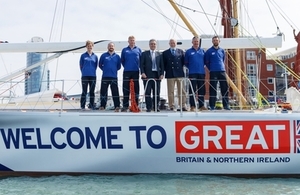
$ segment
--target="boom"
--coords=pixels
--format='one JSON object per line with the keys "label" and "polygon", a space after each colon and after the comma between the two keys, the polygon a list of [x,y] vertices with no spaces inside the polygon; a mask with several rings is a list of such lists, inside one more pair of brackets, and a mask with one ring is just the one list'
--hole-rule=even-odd
{"label": "boom", "polygon": [[[0,53],[28,52],[50,53],[67,52],[72,52],[81,53],[86,51],[85,42],[32,42],[30,43],[6,43],[0,44]],[[263,38],[259,37],[235,38],[221,38],[220,46],[225,49],[248,48],[278,48],[282,47],[282,36],[274,36],[276,37]],[[95,44],[93,51],[96,52],[107,52],[107,44],[112,40],[103,40]],[[177,46],[182,49],[186,49],[191,47],[191,39],[177,40],[178,44]],[[157,50],[163,50],[169,48],[169,40],[157,40]],[[128,46],[128,41],[111,41],[115,43],[115,51],[120,52],[123,48]],[[149,40],[145,40],[143,41],[136,41],[136,45],[140,47],[143,51],[149,49]],[[212,46],[211,38],[202,38],[202,42],[201,47],[206,49]]]}

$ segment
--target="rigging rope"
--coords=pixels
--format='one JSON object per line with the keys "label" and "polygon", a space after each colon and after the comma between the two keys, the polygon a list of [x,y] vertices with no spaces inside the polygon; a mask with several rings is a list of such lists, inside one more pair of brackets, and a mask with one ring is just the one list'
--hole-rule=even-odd
{"label": "rigging rope", "polygon": [[[17,82],[15,83],[17,84],[12,85],[7,89],[3,91],[4,92],[0,94],[0,97],[2,95],[9,90],[10,90],[17,85],[22,82],[26,79],[28,78],[26,77],[24,77],[24,78]],[[20,77],[24,75],[20,75],[18,76],[17,76],[11,79],[10,81],[12,81],[12,80]],[[8,82],[2,82],[4,83],[0,83],[0,86],[5,84]]]}
{"label": "rigging rope", "polygon": [[208,17],[208,15],[204,10],[203,6],[202,5],[199,1],[200,0],[197,0],[198,3],[202,10],[205,15],[205,16],[207,19],[209,23],[213,30],[214,30],[215,34],[217,34],[211,22]]}
{"label": "rigging rope", "polygon": [[[243,13],[246,13],[247,19],[247,21],[249,21],[255,33],[255,36],[259,38],[258,34],[253,24],[250,15],[249,17],[249,12],[246,10],[248,10],[243,2],[242,4],[241,2],[241,6],[242,5],[244,9]],[[240,23],[239,25],[241,25]]]}
{"label": "rigging rope", "polygon": [[[162,14],[160,15],[164,15],[163,11],[161,10],[159,6],[156,2],[157,1],[153,0],[152,1],[158,10],[157,12]],[[165,16],[164,18],[171,28],[172,28],[172,24],[169,19],[168,20]],[[176,33],[178,37],[180,37],[179,33],[176,31],[173,32]]]}
{"label": "rigging rope", "polygon": [[193,18],[188,15],[190,14],[187,14],[185,10],[182,8],[181,9],[182,13],[184,13],[186,18],[189,20],[187,21],[192,21],[190,22],[194,25],[193,26],[197,28],[198,32],[202,32],[201,33],[197,35],[201,36],[201,34],[205,34],[205,31],[201,29],[199,25],[198,26],[199,22],[197,21],[196,23]]}
{"label": "rigging rope", "polygon": [[[267,51],[262,50],[262,52],[263,52],[267,55],[277,64],[281,67],[284,68],[286,68],[292,75],[293,76],[297,79],[300,80],[300,75],[298,75],[290,68],[288,66],[275,56],[267,49],[265,50]],[[256,45],[257,48],[267,48],[260,42],[254,42],[253,40],[249,39],[254,45]],[[244,30],[251,36],[252,36],[250,32],[248,32],[245,28],[244,29],[242,25],[239,26],[243,28],[243,30]]]}
{"label": "rigging rope", "polygon": [[214,27],[215,25],[216,27],[217,17],[219,14],[219,6],[217,12],[214,23]]}
{"label": "rigging rope", "polygon": [[7,75],[8,73],[8,71],[5,63],[3,57],[1,53],[0,52],[0,56],[4,65],[4,66],[6,73]]}
{"label": "rigging rope", "polygon": [[[65,14],[66,6],[66,0],[64,0],[63,10],[62,15],[61,25],[59,38],[59,42],[61,42],[62,35],[63,31],[63,27]],[[52,26],[50,35],[49,42],[51,41],[51,35],[53,34],[52,30],[54,25],[54,19],[56,15],[57,11],[56,13],[57,8],[58,0],[56,3],[55,13],[54,14]],[[57,78],[57,74],[58,70],[59,57],[56,62],[55,74],[53,75],[55,75],[54,80],[58,79]],[[56,84],[54,81],[54,86],[55,88],[55,84]]]}
{"label": "rigging rope", "polygon": [[274,21],[276,25],[277,28],[278,26],[278,25],[274,16],[272,10],[271,10],[267,0],[265,0],[271,14]]}
{"label": "rigging rope", "polygon": [[[145,2],[145,0],[140,0],[152,9],[161,15],[165,18],[174,23],[176,23],[174,21],[165,15],[161,13],[154,8],[152,6]],[[190,30],[182,25],[181,26],[178,22],[177,25],[181,27],[183,29],[189,32],[190,32]]]}
{"label": "rigging rope", "polygon": [[[273,0],[273,4],[277,5],[273,7],[275,7],[275,8],[287,23],[294,29],[293,26],[293,24],[295,28],[296,27],[299,31],[299,29],[296,25],[296,24],[292,22],[292,20],[288,17],[278,4]],[[289,21],[285,18],[287,17],[289,20]],[[282,14],[283,12],[285,15],[285,16]],[[290,20],[291,22],[289,22]]]}
{"label": "rigging rope", "polygon": [[172,31],[175,32],[176,32],[176,29],[178,25],[179,19],[179,18],[178,14],[175,14],[174,17],[173,21],[176,21],[174,22],[173,22],[171,28],[169,36],[172,37],[174,36],[174,32],[173,35],[171,35]]}

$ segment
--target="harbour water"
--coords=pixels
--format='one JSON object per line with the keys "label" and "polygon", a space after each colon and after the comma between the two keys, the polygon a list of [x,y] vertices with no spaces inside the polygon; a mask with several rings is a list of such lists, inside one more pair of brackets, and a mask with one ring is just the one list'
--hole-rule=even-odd
{"label": "harbour water", "polygon": [[4,177],[0,178],[0,195],[82,195],[137,195],[197,195],[201,194],[208,195],[276,195],[282,194],[295,195],[300,195],[300,179],[294,178],[257,178],[253,179],[245,178],[238,178],[221,176],[217,176],[173,174],[140,174],[138,175],[92,175],[70,176],[65,175],[59,176],[37,177]]}

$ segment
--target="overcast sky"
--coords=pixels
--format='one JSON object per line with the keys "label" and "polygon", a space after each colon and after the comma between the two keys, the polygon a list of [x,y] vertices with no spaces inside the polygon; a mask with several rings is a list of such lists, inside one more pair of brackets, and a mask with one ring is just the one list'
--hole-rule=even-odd
{"label": "overcast sky", "polygon": [[[154,38],[161,40],[167,40],[171,38],[182,39],[191,39],[192,35],[175,12],[167,0],[68,0],[8,0],[0,0],[0,22],[1,26],[0,35],[0,40],[5,40],[12,43],[23,43],[28,41],[31,37],[38,36],[43,38],[45,42],[73,42],[91,40],[95,41],[103,39],[117,41],[126,41],[129,35],[134,35],[137,40],[147,40]],[[292,30],[292,26],[298,31],[300,30],[299,15],[299,0],[240,0],[243,14],[240,14],[239,22],[244,34],[248,36],[254,36],[271,37],[275,35],[278,26],[284,37],[283,48],[276,50],[281,51],[297,45],[293,37]],[[183,9],[191,23],[199,34],[223,34],[220,19],[221,12],[219,4],[219,0],[176,0],[176,2],[193,10]],[[57,61],[50,62],[51,78],[76,80],[80,79],[80,74],[78,66],[79,54],[70,53],[63,56]],[[26,59],[25,54],[8,54],[4,53],[0,55],[0,77],[6,75],[10,72],[25,67],[26,63]],[[100,68],[97,73],[98,79],[102,78]],[[56,14],[54,19],[55,9]],[[178,22],[179,25],[174,24]]]}

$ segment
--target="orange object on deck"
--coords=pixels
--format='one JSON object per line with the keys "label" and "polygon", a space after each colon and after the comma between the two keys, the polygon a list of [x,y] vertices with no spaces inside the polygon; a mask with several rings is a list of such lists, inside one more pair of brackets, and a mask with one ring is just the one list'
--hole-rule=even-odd
{"label": "orange object on deck", "polygon": [[140,110],[137,104],[135,94],[134,87],[134,83],[133,79],[130,79],[130,100],[131,104],[130,109],[131,112],[140,112]]}

